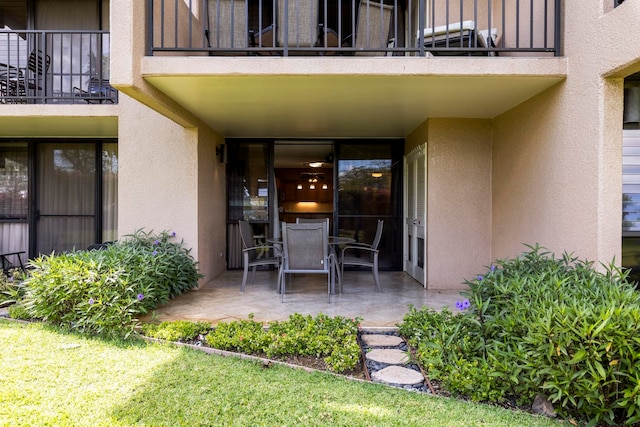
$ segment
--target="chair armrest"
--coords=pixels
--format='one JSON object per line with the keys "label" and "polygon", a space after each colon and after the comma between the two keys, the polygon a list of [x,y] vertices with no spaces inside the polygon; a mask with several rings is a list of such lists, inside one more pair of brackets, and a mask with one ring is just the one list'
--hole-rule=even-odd
{"label": "chair armrest", "polygon": [[247,252],[251,250],[259,250],[270,249],[277,250],[281,249],[277,246],[275,245],[268,245],[264,244],[266,245],[261,245],[245,248],[242,249],[243,252]]}
{"label": "chair armrest", "polygon": [[355,246],[352,245],[345,247],[342,249],[342,253],[341,258],[344,258],[344,255],[347,250],[357,250],[364,251],[372,253],[379,253],[379,249],[373,249],[372,247],[368,246]]}

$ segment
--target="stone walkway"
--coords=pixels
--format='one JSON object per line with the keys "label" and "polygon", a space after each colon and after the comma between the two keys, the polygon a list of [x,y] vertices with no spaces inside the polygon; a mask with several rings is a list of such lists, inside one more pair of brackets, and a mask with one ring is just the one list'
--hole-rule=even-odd
{"label": "stone walkway", "polygon": [[428,381],[424,376],[417,364],[411,362],[408,345],[399,335],[396,331],[391,330],[378,332],[364,330],[359,337],[366,362],[366,369],[370,377],[371,381],[411,390],[429,393]]}

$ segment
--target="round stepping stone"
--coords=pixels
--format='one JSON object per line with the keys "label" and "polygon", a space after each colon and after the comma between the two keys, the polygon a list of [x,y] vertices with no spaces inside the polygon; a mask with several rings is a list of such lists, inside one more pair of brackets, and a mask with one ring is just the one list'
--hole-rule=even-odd
{"label": "round stepping stone", "polygon": [[397,336],[392,335],[372,334],[362,334],[361,338],[364,344],[370,347],[396,347],[402,344],[404,341],[403,339]]}
{"label": "round stepping stone", "polygon": [[375,362],[387,364],[392,365],[403,365],[409,362],[409,359],[406,352],[396,349],[375,349],[366,353],[366,359],[371,360]]}
{"label": "round stepping stone", "polygon": [[383,383],[404,386],[413,386],[418,385],[424,382],[424,377],[420,372],[399,366],[389,366],[381,370],[374,372],[371,376],[372,380]]}

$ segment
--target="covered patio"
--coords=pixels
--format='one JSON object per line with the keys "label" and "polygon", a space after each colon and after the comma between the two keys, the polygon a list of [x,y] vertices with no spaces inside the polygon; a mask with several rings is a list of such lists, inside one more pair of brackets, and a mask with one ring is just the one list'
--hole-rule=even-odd
{"label": "covered patio", "polygon": [[[265,322],[277,320],[286,320],[293,313],[315,316],[321,312],[330,316],[362,317],[362,327],[392,327],[401,321],[411,305],[417,308],[425,306],[438,310],[446,306],[456,313],[455,302],[462,299],[459,290],[426,290],[414,279],[402,272],[380,272],[380,279],[383,293],[376,292],[376,288],[370,271],[345,271],[342,295],[333,295],[330,304],[327,300],[327,288],[326,279],[317,275],[297,275],[288,287],[284,303],[280,303],[280,296],[276,293],[277,271],[257,271],[253,285],[248,283],[244,292],[240,292],[243,271],[235,270],[225,272],[199,289],[182,295],[156,310],[154,316],[158,321],[175,320],[208,321],[214,324],[245,319],[252,313],[256,321]],[[147,316],[143,321],[150,321],[153,317]]]}

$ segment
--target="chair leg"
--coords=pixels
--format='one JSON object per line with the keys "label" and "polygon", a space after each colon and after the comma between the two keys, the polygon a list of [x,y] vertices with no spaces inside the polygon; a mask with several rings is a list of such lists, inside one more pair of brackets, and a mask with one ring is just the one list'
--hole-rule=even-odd
{"label": "chair leg", "polygon": [[258,266],[254,266],[252,270],[252,274],[251,276],[250,283],[253,284],[254,282],[255,275],[257,267]]}
{"label": "chair leg", "polygon": [[382,292],[382,291],[379,279],[378,270],[378,255],[377,252],[374,256],[373,268],[372,269],[374,277],[374,280],[377,287],[378,292]]}
{"label": "chair leg", "polygon": [[245,287],[248,275],[248,266],[246,262],[245,261],[243,276],[242,283],[240,291],[243,292]]}
{"label": "chair leg", "polygon": [[280,272],[279,273],[279,289],[281,301],[281,303],[284,303],[284,299],[286,283],[286,273]]}

